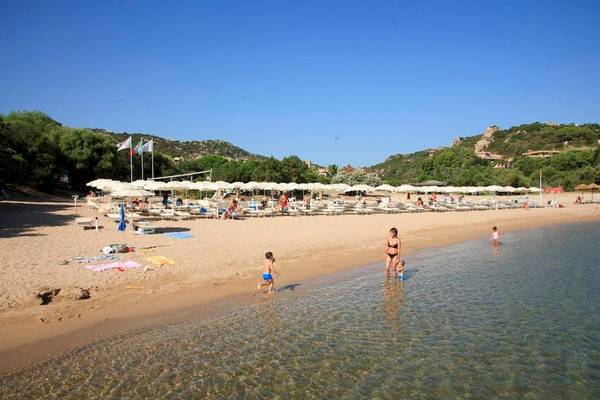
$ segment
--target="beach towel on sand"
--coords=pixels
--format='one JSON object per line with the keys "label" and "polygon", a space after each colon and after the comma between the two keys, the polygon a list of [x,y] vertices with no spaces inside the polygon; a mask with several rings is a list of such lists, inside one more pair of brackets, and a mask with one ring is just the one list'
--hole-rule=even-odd
{"label": "beach towel on sand", "polygon": [[145,261],[146,260],[156,265],[162,266],[165,265],[174,265],[175,261],[166,257],[162,256],[152,256],[150,257],[145,257]]}
{"label": "beach towel on sand", "polygon": [[119,258],[120,257],[114,254],[104,254],[102,255],[92,256],[88,257],[82,256],[73,257],[72,259],[77,262],[80,263],[89,263],[97,261],[110,260],[118,260]]}
{"label": "beach towel on sand", "polygon": [[124,262],[117,262],[106,264],[94,265],[86,266],[85,268],[92,271],[96,272],[100,272],[111,269],[119,269],[121,272],[127,269],[140,268],[142,265],[134,261],[126,261]]}
{"label": "beach towel on sand", "polygon": [[181,239],[193,238],[193,235],[187,232],[168,232],[163,234],[172,238]]}

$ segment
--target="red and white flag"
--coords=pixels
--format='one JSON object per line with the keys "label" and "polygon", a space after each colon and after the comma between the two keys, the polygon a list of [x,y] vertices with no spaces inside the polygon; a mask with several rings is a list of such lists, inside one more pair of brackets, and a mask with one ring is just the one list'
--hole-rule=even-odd
{"label": "red and white flag", "polygon": [[119,151],[127,149],[131,147],[132,139],[132,137],[129,137],[128,139],[122,142],[117,144],[117,151]]}

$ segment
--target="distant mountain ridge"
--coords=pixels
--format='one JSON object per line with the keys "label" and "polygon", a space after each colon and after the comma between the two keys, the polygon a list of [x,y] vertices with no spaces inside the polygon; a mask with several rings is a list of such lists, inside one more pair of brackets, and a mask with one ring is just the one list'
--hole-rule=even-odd
{"label": "distant mountain ridge", "polygon": [[132,133],[123,132],[118,133],[98,128],[88,128],[94,132],[110,136],[119,142],[126,140],[131,135],[134,145],[138,143],[142,138],[145,141],[154,140],[155,146],[155,150],[171,157],[185,160],[196,159],[208,155],[217,155],[228,159],[237,160],[247,160],[260,158],[264,158],[263,156],[251,153],[227,141],[219,140],[203,140],[183,141],[166,139],[152,134]]}

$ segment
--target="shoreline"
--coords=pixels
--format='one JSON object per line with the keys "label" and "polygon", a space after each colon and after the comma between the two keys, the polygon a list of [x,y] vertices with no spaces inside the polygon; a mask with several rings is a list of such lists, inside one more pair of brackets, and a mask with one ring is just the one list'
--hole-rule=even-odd
{"label": "shoreline", "polygon": [[[39,362],[47,360],[86,344],[115,335],[183,318],[189,313],[196,313],[207,318],[225,308],[247,303],[251,298],[249,294],[256,284],[258,273],[247,274],[243,272],[232,276],[190,283],[191,287],[168,286],[173,291],[132,291],[119,288],[100,300],[92,303],[56,304],[49,307],[66,308],[69,314],[82,313],[81,317],[64,318],[40,324],[38,315],[29,308],[12,315],[0,315],[1,326],[0,331],[0,374],[6,374]],[[360,219],[378,225],[387,224],[405,225],[400,230],[403,243],[403,256],[418,250],[440,247],[484,237],[489,234],[490,220],[497,221],[502,233],[568,223],[600,221],[600,213],[593,207],[571,208],[564,209],[516,210],[485,211],[455,214],[452,218],[446,218],[442,215],[431,215],[439,223],[410,227],[411,220],[423,219],[427,215],[392,215],[325,217],[339,225],[344,221]],[[311,285],[311,281],[343,271],[382,263],[382,244],[378,241],[362,247],[343,246],[313,249],[309,248],[298,257],[280,256],[281,279],[275,281],[278,287],[299,284],[300,291]],[[307,217],[310,223],[319,223],[318,217]],[[255,263],[251,270],[258,270]],[[45,311],[51,309],[40,307]]]}

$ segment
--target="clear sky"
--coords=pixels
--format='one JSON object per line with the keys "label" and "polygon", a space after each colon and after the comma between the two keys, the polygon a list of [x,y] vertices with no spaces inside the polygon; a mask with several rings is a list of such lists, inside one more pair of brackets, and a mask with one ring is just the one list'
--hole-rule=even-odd
{"label": "clear sky", "polygon": [[532,121],[575,122],[600,122],[600,1],[348,1],[98,1],[0,1],[0,112],[39,109],[68,126],[105,128],[110,130],[151,133],[174,139],[226,139],[252,152],[279,157],[292,154],[323,164],[371,165],[390,155],[449,144],[454,137],[480,133],[487,126],[494,123],[504,127]]}

